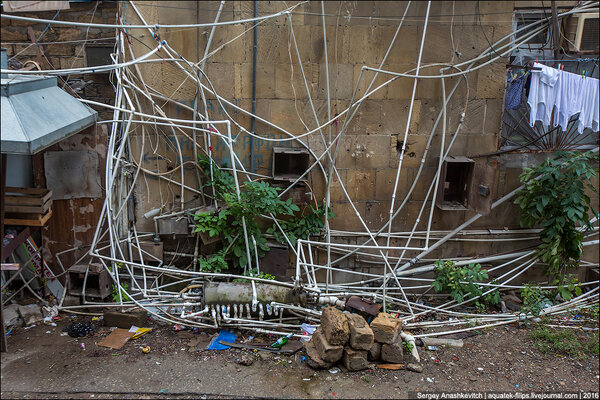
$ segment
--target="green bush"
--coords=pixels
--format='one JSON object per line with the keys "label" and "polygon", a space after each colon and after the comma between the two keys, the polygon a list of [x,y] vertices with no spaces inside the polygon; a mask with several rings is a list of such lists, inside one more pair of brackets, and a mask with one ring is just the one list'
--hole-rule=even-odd
{"label": "green bush", "polygon": [[[432,284],[435,291],[450,294],[457,303],[461,303],[466,299],[480,296],[484,293],[477,283],[489,278],[486,270],[481,268],[481,264],[470,264],[466,266],[458,266],[452,261],[445,261],[439,260],[435,262],[436,278]],[[487,295],[484,300],[496,305],[500,300],[499,293],[495,291]],[[483,303],[477,300],[476,305],[481,308]]]}

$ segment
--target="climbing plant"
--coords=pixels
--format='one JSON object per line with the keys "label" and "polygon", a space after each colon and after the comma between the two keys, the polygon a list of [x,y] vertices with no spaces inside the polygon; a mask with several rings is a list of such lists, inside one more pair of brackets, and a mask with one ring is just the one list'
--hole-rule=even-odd
{"label": "climbing plant", "polygon": [[[281,189],[271,186],[267,181],[258,181],[246,182],[241,186],[239,196],[236,190],[233,176],[225,170],[219,169],[207,159],[203,157],[198,162],[208,178],[204,187],[214,187],[216,200],[224,206],[219,211],[195,214],[196,225],[195,232],[207,232],[209,237],[222,236],[224,245],[215,255],[199,259],[202,270],[219,272],[228,268],[227,259],[231,259],[235,267],[247,267],[249,252],[252,264],[257,254],[261,259],[269,250],[265,233],[270,233],[280,242],[287,244],[283,235],[275,225],[264,229],[266,219],[264,215],[272,214],[286,233],[293,246],[298,238],[305,238],[323,228],[322,216],[325,212],[309,207],[298,215],[300,208],[289,199],[283,201],[278,195]],[[242,220],[245,220],[249,248],[247,252]]]}
{"label": "climbing plant", "polygon": [[585,192],[599,193],[592,183],[598,172],[598,168],[593,166],[598,163],[598,157],[591,152],[582,153],[574,152],[557,152],[554,157],[533,168],[524,168],[519,180],[526,185],[518,194],[515,204],[519,204],[521,211],[520,223],[522,227],[541,227],[540,237],[541,243],[538,247],[537,254],[541,261],[547,264],[546,272],[549,276],[549,282],[559,286],[558,292],[566,300],[575,289],[573,282],[568,282],[568,270],[577,266],[583,250],[582,241],[586,231],[592,229],[590,215],[599,215],[592,207],[590,198]]}

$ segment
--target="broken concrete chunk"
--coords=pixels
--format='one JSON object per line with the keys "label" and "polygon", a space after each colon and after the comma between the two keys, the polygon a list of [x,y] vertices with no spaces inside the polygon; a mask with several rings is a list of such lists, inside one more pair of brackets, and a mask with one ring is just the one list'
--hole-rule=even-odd
{"label": "broken concrete chunk", "polygon": [[344,366],[350,371],[356,371],[366,369],[368,365],[367,360],[367,351],[355,350],[349,347],[345,347],[343,353],[343,358],[342,358]]}
{"label": "broken concrete chunk", "polygon": [[358,314],[347,314],[346,316],[348,320],[350,332],[350,345],[353,349],[360,350],[370,350],[373,345],[374,341],[374,337],[372,329],[368,325],[363,317]]}
{"label": "broken concrete chunk", "polygon": [[315,340],[303,343],[304,349],[308,357],[307,359],[307,363],[311,368],[316,369],[327,369],[333,367],[334,363],[327,362],[321,359],[315,345],[314,341]]}
{"label": "broken concrete chunk", "polygon": [[28,326],[43,320],[43,316],[40,307],[36,304],[31,304],[24,306],[18,306],[18,311],[20,315],[23,320],[25,326]]}
{"label": "broken concrete chunk", "polygon": [[312,341],[315,345],[321,359],[327,362],[336,362],[342,358],[344,346],[340,345],[333,345],[329,343],[320,328],[317,328],[314,333]]}
{"label": "broken concrete chunk", "polygon": [[423,367],[421,364],[413,363],[409,363],[406,367],[407,369],[414,372],[421,373],[423,372]]}
{"label": "broken concrete chunk", "polygon": [[372,321],[370,326],[373,332],[375,341],[382,343],[390,344],[395,343],[398,336],[401,325],[401,321],[386,313],[381,313]]}
{"label": "broken concrete chunk", "polygon": [[3,313],[4,325],[8,327],[11,326],[16,326],[19,321],[20,316],[19,315],[19,305],[17,304],[9,304],[11,305],[6,305],[3,310]]}
{"label": "broken concrete chunk", "polygon": [[368,352],[368,359],[373,361],[378,360],[380,359],[381,349],[381,344],[378,342],[374,342],[372,346]]}
{"label": "broken concrete chunk", "polygon": [[381,360],[391,363],[403,363],[403,354],[402,341],[399,336],[394,343],[390,344],[382,344],[381,351]]}
{"label": "broken concrete chunk", "polygon": [[129,329],[132,326],[142,327],[146,325],[147,321],[147,313],[144,311],[137,311],[128,313],[124,313],[115,311],[105,311],[103,315],[103,321],[106,326],[115,326],[119,328]]}
{"label": "broken concrete chunk", "polygon": [[350,334],[348,321],[346,315],[337,308],[328,306],[324,308],[320,319],[322,330],[329,344],[334,345],[334,346],[347,344]]}

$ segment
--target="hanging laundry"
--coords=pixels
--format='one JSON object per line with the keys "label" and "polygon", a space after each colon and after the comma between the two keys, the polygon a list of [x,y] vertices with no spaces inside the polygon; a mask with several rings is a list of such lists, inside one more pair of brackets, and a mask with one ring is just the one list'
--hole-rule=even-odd
{"label": "hanging laundry", "polygon": [[586,78],[584,80],[584,89],[582,93],[582,97],[587,100],[583,103],[578,122],[578,132],[581,134],[585,128],[588,128],[595,132],[600,131],[600,80],[593,78]]}
{"label": "hanging laundry", "polygon": [[558,70],[535,62],[533,66],[542,70],[531,70],[531,77],[528,101],[527,102],[530,108],[530,115],[529,122],[532,127],[538,119],[541,121],[544,128],[546,128],[550,125],[551,121],[552,110],[555,103],[555,95],[557,87],[557,82],[560,74]]}
{"label": "hanging laundry", "polygon": [[599,80],[564,71],[560,71],[558,80],[554,105],[556,107],[553,125],[560,126],[563,131],[567,130],[570,118],[579,113],[577,124],[577,132],[581,133],[586,127],[596,131],[598,130],[598,110]]}
{"label": "hanging laundry", "polygon": [[518,109],[522,105],[523,90],[527,77],[523,75],[523,76],[518,77],[510,80],[507,95],[506,104],[506,108],[510,110]]}

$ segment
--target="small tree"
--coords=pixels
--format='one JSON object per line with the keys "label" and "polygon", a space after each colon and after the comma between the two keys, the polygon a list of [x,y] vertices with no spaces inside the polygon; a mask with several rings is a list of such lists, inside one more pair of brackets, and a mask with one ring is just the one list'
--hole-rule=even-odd
{"label": "small tree", "polygon": [[526,185],[518,194],[515,204],[519,204],[521,211],[520,225],[528,227],[541,226],[540,238],[541,242],[536,253],[540,260],[548,265],[546,272],[549,276],[549,282],[558,284],[560,293],[566,301],[570,299],[569,283],[565,288],[565,281],[568,277],[567,271],[577,266],[583,251],[582,241],[586,231],[592,229],[590,214],[599,215],[591,206],[591,199],[586,193],[586,189],[598,194],[597,189],[590,183],[597,175],[598,169],[592,166],[598,162],[598,157],[591,152],[582,153],[572,152],[558,152],[553,159],[549,159],[535,168],[524,168],[519,180]]}

